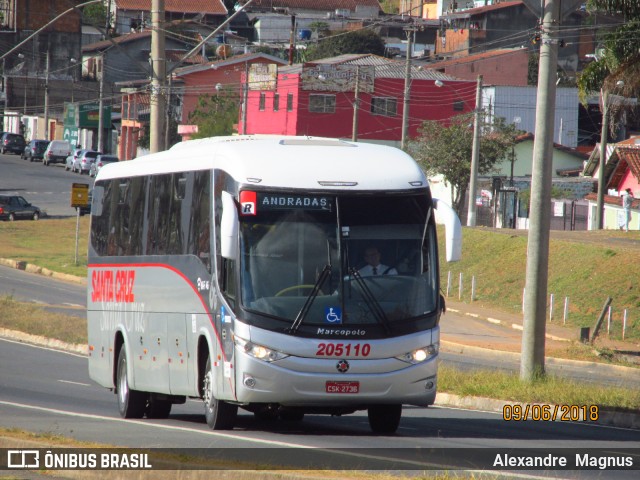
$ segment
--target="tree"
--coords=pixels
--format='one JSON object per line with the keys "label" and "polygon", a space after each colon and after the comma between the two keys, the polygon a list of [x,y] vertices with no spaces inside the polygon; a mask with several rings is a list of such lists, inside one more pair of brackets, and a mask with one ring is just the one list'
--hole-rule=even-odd
{"label": "tree", "polygon": [[[460,216],[465,208],[464,202],[465,196],[470,181],[473,131],[471,127],[472,115],[466,114],[451,118],[450,124],[446,126],[437,121],[425,121],[419,131],[419,135],[414,140],[409,142],[408,151],[420,165],[428,176],[441,174],[446,182],[452,186],[452,206]],[[505,158],[512,149],[518,132],[514,125],[506,125],[503,118],[499,118],[488,124],[484,123],[480,143],[480,155],[478,165],[478,173],[482,175],[490,173],[497,162]]]}
{"label": "tree", "polygon": [[189,122],[198,126],[198,133],[194,134],[191,138],[204,138],[214,136],[218,136],[231,135],[234,130],[234,125],[238,123],[239,107],[240,104],[238,96],[235,92],[231,92],[221,89],[217,94],[211,95],[201,95],[198,99],[198,103],[196,107],[189,115]]}
{"label": "tree", "polygon": [[637,97],[640,93],[640,56],[637,39],[640,35],[640,3],[636,0],[589,0],[587,8],[591,11],[598,10],[611,13],[618,13],[624,16],[624,23],[612,31],[608,31],[603,34],[603,40],[604,48],[597,55],[597,60],[586,66],[578,79],[578,85],[580,98],[584,103],[588,96],[594,92],[599,92],[602,88],[612,91],[617,82],[621,80],[624,82],[624,87],[615,93],[628,97]]}
{"label": "tree", "polygon": [[369,29],[364,29],[356,31],[343,33],[322,39],[316,44],[309,48],[307,54],[307,60],[311,61],[317,59],[328,58],[344,54],[373,54],[383,56],[385,51],[385,47],[384,40],[375,32]]}
{"label": "tree", "polygon": [[99,27],[104,27],[106,22],[107,16],[107,8],[105,4],[101,3],[98,3],[85,6],[82,11],[83,19],[83,23]]}

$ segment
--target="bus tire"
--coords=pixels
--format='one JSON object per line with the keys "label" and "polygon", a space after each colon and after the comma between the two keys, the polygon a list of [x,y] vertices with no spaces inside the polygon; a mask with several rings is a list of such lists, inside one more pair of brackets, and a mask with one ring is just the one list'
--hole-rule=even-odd
{"label": "bus tire", "polygon": [[127,369],[127,360],[125,350],[125,346],[123,345],[118,356],[117,371],[117,395],[119,412],[122,418],[143,418],[146,406],[146,395],[142,392],[130,389],[129,387]]}
{"label": "bus tire", "polygon": [[151,397],[146,407],[146,417],[150,419],[165,419],[169,417],[171,410],[172,406],[171,402],[167,400],[163,400],[156,398]]}
{"label": "bus tire", "polygon": [[212,367],[210,358],[208,358],[206,365],[203,383],[203,395],[206,421],[209,427],[213,430],[230,430],[234,427],[237,415],[238,406],[216,399],[213,394],[214,379]]}
{"label": "bus tire", "polygon": [[402,412],[402,404],[397,404],[395,405],[373,405],[368,408],[368,417],[371,430],[375,433],[387,434],[394,433],[398,428]]}

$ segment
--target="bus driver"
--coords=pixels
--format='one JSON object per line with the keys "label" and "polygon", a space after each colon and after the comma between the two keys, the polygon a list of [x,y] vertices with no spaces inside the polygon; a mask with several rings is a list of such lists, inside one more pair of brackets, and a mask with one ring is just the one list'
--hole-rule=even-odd
{"label": "bus driver", "polygon": [[364,259],[367,264],[359,270],[360,276],[392,275],[397,275],[398,273],[395,268],[380,263],[381,254],[376,246],[371,246],[366,248],[364,255]]}

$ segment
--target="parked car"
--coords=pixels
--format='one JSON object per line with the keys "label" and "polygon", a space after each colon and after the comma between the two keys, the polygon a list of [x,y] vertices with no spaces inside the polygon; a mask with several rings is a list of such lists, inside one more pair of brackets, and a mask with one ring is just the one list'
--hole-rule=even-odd
{"label": "parked car", "polygon": [[23,152],[26,145],[26,142],[23,135],[9,132],[4,132],[0,138],[0,152],[3,154],[9,152],[22,155]]}
{"label": "parked car", "polygon": [[70,155],[72,150],[69,142],[65,140],[52,140],[49,144],[44,154],[43,159],[43,164],[47,166],[52,163],[61,163],[65,162],[66,158]]}
{"label": "parked car", "polygon": [[89,173],[91,165],[101,153],[96,151],[90,150],[83,150],[74,160],[72,168],[72,171],[81,174],[85,173]]}
{"label": "parked car", "polygon": [[106,154],[102,154],[97,156],[96,161],[92,163],[90,169],[89,174],[91,177],[95,177],[101,168],[105,165],[112,163],[118,162],[119,160],[117,156],[113,155]]}
{"label": "parked car", "polygon": [[21,156],[22,159],[28,159],[32,162],[35,160],[43,160],[44,154],[50,141],[44,140],[31,140],[25,147]]}
{"label": "parked car", "polygon": [[85,151],[87,149],[77,148],[76,149],[72,151],[70,155],[66,157],[65,164],[65,170],[67,171],[72,170],[74,161],[75,161],[80,154],[80,153]]}
{"label": "parked car", "polygon": [[40,208],[31,204],[21,196],[15,195],[0,195],[0,219],[5,220],[30,219],[37,220],[41,217],[41,212]]}

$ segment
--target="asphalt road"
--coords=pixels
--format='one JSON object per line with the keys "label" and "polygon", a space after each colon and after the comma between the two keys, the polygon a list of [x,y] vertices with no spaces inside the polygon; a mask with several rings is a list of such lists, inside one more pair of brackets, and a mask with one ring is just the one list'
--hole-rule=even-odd
{"label": "asphalt road", "polygon": [[32,162],[21,160],[19,155],[8,154],[0,155],[0,193],[21,195],[29,202],[41,208],[47,215],[56,217],[76,215],[75,209],[71,207],[71,192],[73,183],[85,183],[92,187],[93,179],[87,175],[81,175],[65,171],[63,164],[55,164],[45,167],[42,162]]}
{"label": "asphalt road", "polygon": [[[514,449],[549,453],[553,448],[598,449],[609,451],[640,447],[637,431],[596,426],[585,423],[541,422],[505,422],[500,414],[445,408],[405,408],[398,433],[390,436],[374,435],[370,433],[366,414],[361,413],[339,417],[308,415],[300,423],[257,421],[252,414],[241,411],[236,428],[231,431],[211,432],[204,420],[202,403],[195,400],[176,406],[167,420],[123,420],[118,415],[115,395],[97,386],[88,378],[86,358],[75,355],[0,339],[0,426],[58,435],[84,441],[131,447],[196,449],[190,451],[192,455],[220,452],[236,455],[243,461],[256,460],[259,452],[267,448],[276,448],[269,462],[296,462],[296,452],[301,446],[350,452],[356,449],[371,449],[376,458],[366,458],[368,470],[391,463],[399,469],[427,468],[420,467],[414,454],[417,449],[446,449],[441,460],[446,465],[461,465],[467,468],[477,468],[471,456],[461,457],[459,449],[492,448],[506,453]],[[583,472],[579,475],[564,473],[558,478],[602,478],[602,471]],[[607,472],[606,478],[636,478],[638,472]]]}

